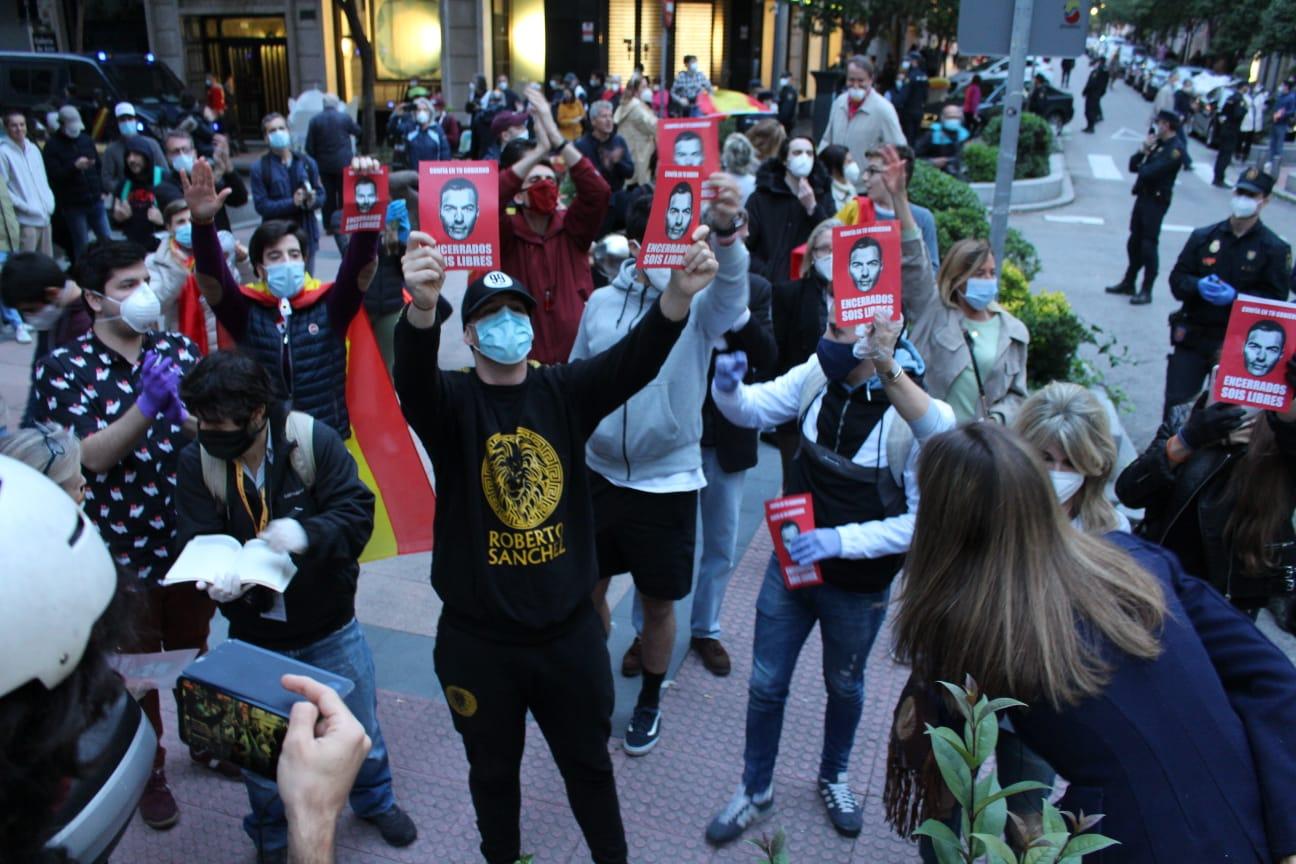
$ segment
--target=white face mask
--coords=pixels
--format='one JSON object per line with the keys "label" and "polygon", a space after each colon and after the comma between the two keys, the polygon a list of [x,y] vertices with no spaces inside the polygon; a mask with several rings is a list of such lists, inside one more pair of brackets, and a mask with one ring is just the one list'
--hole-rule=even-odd
{"label": "white face mask", "polygon": [[161,312],[160,299],[148,284],[140,284],[126,300],[118,301],[99,292],[102,298],[118,304],[120,313],[115,316],[97,316],[99,320],[121,320],[137,333],[144,334],[155,328]]}
{"label": "white face mask", "polygon": [[788,158],[788,171],[794,176],[800,178],[806,178],[812,171],[814,162],[813,157],[807,154],[801,153]]}
{"label": "white face mask", "polygon": [[31,328],[40,332],[51,331],[57,323],[62,313],[61,309],[56,304],[49,304],[36,313],[23,314],[23,321]]}
{"label": "white face mask", "polygon": [[1059,504],[1066,504],[1082,487],[1086,478],[1081,474],[1070,471],[1049,470],[1049,475]]}
{"label": "white face mask", "polygon": [[658,291],[664,291],[668,285],[671,277],[672,270],[664,268],[643,268],[641,271],[650,285]]}
{"label": "white face mask", "polygon": [[653,96],[652,90],[644,89],[640,94],[640,98],[643,102],[651,104]]}
{"label": "white face mask", "polygon": [[854,87],[847,90],[848,98],[852,101],[862,101],[867,97],[868,91],[866,88]]}
{"label": "white face mask", "polygon": [[823,280],[831,284],[832,280],[832,276],[833,258],[831,254],[814,260],[813,265],[815,270]]}
{"label": "white face mask", "polygon": [[431,117],[429,112],[421,110],[416,113],[416,121],[421,125],[427,125],[430,121]]}
{"label": "white face mask", "polygon": [[1260,203],[1257,199],[1242,195],[1236,195],[1231,196],[1230,207],[1233,217],[1240,219],[1247,219],[1255,216],[1258,212]]}
{"label": "white face mask", "polygon": [[861,173],[860,165],[856,162],[847,163],[843,168],[843,175],[845,180],[849,183],[853,184],[857,182]]}

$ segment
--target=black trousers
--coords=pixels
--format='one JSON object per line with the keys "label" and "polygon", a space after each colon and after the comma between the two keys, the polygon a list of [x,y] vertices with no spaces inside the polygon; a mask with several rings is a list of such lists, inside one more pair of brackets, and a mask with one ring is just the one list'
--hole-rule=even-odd
{"label": "black trousers", "polygon": [[462,737],[470,767],[469,784],[482,840],[481,851],[488,864],[512,864],[521,857],[519,823],[521,800],[519,772],[524,749],[527,710],[534,716],[564,779],[569,801],[596,864],[626,864],[628,854],[608,745],[614,699],[609,657],[602,625],[591,605],[573,630],[542,644],[497,642],[459,630],[442,619],[434,651],[435,669],[452,712],[455,727]]}
{"label": "black trousers", "polygon": [[1087,128],[1092,130],[1096,124],[1101,118],[1102,113],[1101,110],[1100,97],[1085,97],[1085,116],[1087,124]]}
{"label": "black trousers", "polygon": [[1187,417],[1179,418],[1175,413],[1176,408],[1190,402],[1201,392],[1210,369],[1218,362],[1222,341],[1204,340],[1176,344],[1168,358],[1166,375],[1165,398],[1163,409],[1163,421],[1177,425]]}
{"label": "black trousers", "polygon": [[333,230],[332,221],[333,214],[342,209],[343,173],[335,173],[320,172],[320,179],[325,191],[325,195],[322,205],[322,217],[325,230],[331,234]]}
{"label": "black trousers", "polygon": [[1235,136],[1221,134],[1217,137],[1218,147],[1217,157],[1215,161],[1213,183],[1221,184],[1225,182],[1225,170],[1231,163],[1237,150],[1239,141]]}
{"label": "black trousers", "polygon": [[1158,273],[1159,265],[1158,246],[1162,223],[1170,203],[1168,198],[1160,198],[1141,193],[1136,199],[1131,215],[1129,236],[1127,242],[1127,270],[1122,282],[1134,287],[1140,268],[1144,273],[1142,290],[1150,292]]}

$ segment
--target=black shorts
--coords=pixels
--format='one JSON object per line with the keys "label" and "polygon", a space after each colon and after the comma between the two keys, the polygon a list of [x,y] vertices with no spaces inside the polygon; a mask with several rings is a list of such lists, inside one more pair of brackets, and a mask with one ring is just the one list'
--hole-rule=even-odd
{"label": "black shorts", "polygon": [[660,600],[678,600],[688,595],[692,587],[698,499],[698,491],[663,493],[652,493],[616,486],[594,471],[591,486],[596,525],[596,546],[600,579],[606,579],[624,572],[630,572],[637,590],[647,598]]}

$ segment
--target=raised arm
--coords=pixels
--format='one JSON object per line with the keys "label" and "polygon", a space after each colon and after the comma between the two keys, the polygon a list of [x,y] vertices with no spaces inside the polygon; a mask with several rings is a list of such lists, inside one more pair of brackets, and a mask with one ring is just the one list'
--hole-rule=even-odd
{"label": "raised arm", "polygon": [[442,409],[445,399],[445,381],[438,365],[441,326],[452,313],[450,304],[441,295],[445,277],[445,262],[433,238],[425,232],[415,231],[410,234],[402,264],[403,275],[411,300],[398,320],[394,334],[394,384],[405,418],[429,450],[439,437],[438,422],[444,419]]}
{"label": "raised arm", "polygon": [[[746,247],[740,242],[737,233],[726,238],[716,237],[714,251],[718,266],[714,282],[699,294],[694,303],[694,312],[698,317],[698,324],[708,341],[717,340],[730,330],[746,309],[749,298],[748,272],[749,258]],[[735,179],[722,173],[715,173],[706,182],[716,193],[708,212],[708,223],[720,232],[732,228],[741,206],[741,195]]]}
{"label": "raised arm", "polygon": [[924,321],[940,303],[932,266],[929,261],[921,230],[917,224],[908,198],[905,171],[905,161],[900,158],[894,147],[883,147],[883,183],[892,195],[894,211],[901,227],[902,245],[901,289],[903,306],[912,320]]}
{"label": "raised arm", "polygon": [[[365,231],[353,234],[345,252],[333,285],[326,300],[331,320],[336,326],[339,334],[344,333],[361,306],[364,293],[368,288],[377,266],[377,254],[381,233],[377,231]],[[354,157],[351,168],[360,174],[377,173],[382,168],[378,160],[368,157]]]}
{"label": "raised arm", "polygon": [[236,341],[241,340],[245,334],[250,303],[241,294],[238,284],[229,272],[214,220],[231,192],[227,189],[216,192],[211,166],[205,158],[200,158],[195,164],[191,174],[179,173],[193,223],[192,237],[196,280],[200,290],[219,321]]}

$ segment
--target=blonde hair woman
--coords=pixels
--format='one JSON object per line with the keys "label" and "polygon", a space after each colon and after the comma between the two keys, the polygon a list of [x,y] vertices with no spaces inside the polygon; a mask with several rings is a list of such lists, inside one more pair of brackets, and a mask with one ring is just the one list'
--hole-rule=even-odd
{"label": "blonde hair woman", "polygon": [[1106,488],[1116,465],[1117,448],[1111,434],[1106,409],[1087,389],[1072,383],[1052,382],[1034,393],[1021,405],[1013,428],[1038,451],[1046,466],[1059,503],[1078,530],[1097,535],[1115,530],[1129,532],[1131,523],[1106,497]]}
{"label": "blonde hair woman", "polygon": [[624,90],[613,117],[618,132],[627,142],[635,167],[633,177],[628,181],[630,185],[641,185],[653,182],[650,166],[656,147],[657,118],[654,114],[649,103],[653,94],[645,77],[634,75]]}
{"label": "blonde hair woman", "polygon": [[22,462],[47,476],[64,490],[79,505],[83,503],[85,480],[81,470],[79,441],[71,431],[57,424],[20,429],[11,435],[0,439],[0,454]]}
{"label": "blonde hair woman", "polygon": [[1185,574],[1172,554],[1125,533],[1099,538],[1074,530],[1057,505],[1042,463],[1030,445],[996,423],[972,423],[926,441],[919,457],[918,481],[922,494],[895,623],[898,652],[926,685],[974,677],[982,694],[1020,699],[1027,707],[1009,714],[1022,741],[1070,782],[1059,809],[1106,814],[1096,829],[1121,844],[1101,852],[1104,864],[1168,864],[1181,861],[1296,861],[1296,811],[1285,805],[1296,793],[1296,741],[1291,734],[1291,718],[1296,716],[1296,669],[1272,643],[1205,582]]}
{"label": "blonde hair woman", "polygon": [[787,137],[787,133],[777,119],[767,118],[757,122],[745,133],[755,150],[758,163],[762,163],[771,158],[777,157]]}
{"label": "blonde hair woman", "polygon": [[756,158],[756,151],[750,140],[743,133],[735,132],[727,136],[723,144],[721,156],[722,169],[736,179],[739,185],[743,206],[755,188],[755,173],[759,165]]}

